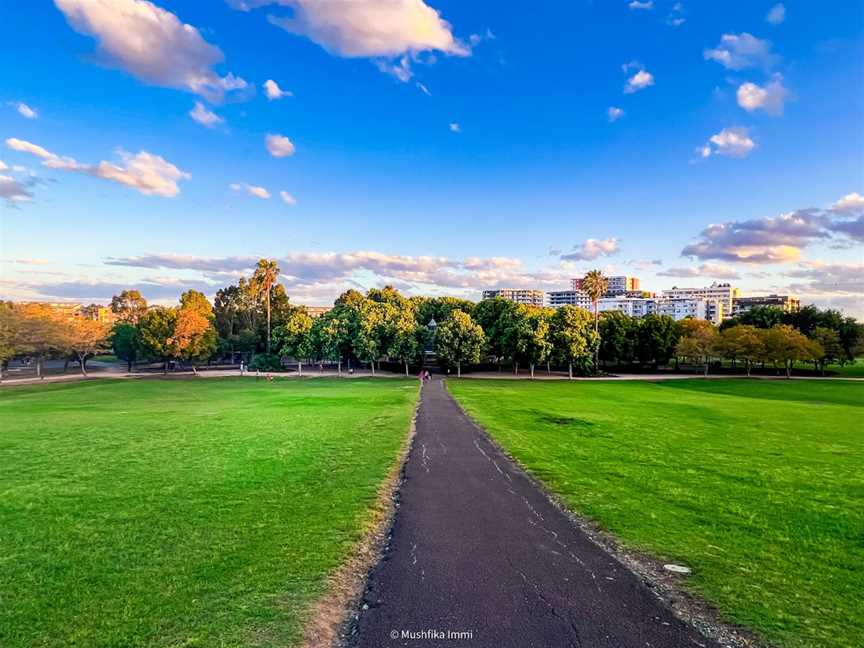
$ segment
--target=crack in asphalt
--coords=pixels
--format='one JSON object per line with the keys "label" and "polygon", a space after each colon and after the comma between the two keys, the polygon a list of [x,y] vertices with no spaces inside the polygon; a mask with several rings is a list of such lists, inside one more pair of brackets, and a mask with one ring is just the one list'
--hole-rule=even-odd
{"label": "crack in asphalt", "polygon": [[[371,573],[361,606],[346,645],[351,648],[387,648],[391,646],[469,646],[473,648],[679,648],[700,645],[712,648],[719,646],[673,615],[636,576],[589,539],[461,410],[437,378],[424,385],[416,422],[415,441],[405,466],[394,522],[384,556]],[[455,639],[436,635],[405,637],[402,632],[468,632]]]}

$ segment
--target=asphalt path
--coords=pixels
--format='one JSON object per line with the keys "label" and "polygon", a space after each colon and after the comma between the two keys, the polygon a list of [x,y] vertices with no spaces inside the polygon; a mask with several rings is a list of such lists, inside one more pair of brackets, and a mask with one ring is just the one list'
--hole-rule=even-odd
{"label": "asphalt path", "polygon": [[391,540],[382,561],[373,570],[350,645],[362,648],[414,646],[553,648],[622,648],[718,646],[678,619],[644,586],[640,579],[591,541],[463,413],[437,378],[424,385],[413,446],[406,464]]}

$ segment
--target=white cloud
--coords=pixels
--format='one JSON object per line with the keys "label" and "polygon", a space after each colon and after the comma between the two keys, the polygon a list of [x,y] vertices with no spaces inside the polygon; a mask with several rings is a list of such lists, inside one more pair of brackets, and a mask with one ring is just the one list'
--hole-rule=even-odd
{"label": "white cloud", "polygon": [[770,9],[765,18],[767,22],[773,25],[777,25],[783,23],[785,20],[786,15],[785,6],[781,3],[777,3]]}
{"label": "white cloud", "polygon": [[708,142],[698,150],[701,157],[705,158],[715,154],[736,158],[741,158],[745,157],[755,148],[756,144],[749,135],[749,129],[742,127],[732,127],[724,129],[720,132],[710,137]]}
{"label": "white cloud", "polygon": [[454,133],[461,133],[461,127],[459,123],[455,122],[451,122],[449,125],[449,130]]}
{"label": "white cloud", "polygon": [[105,65],[121,69],[149,84],[189,91],[214,101],[221,100],[226,92],[247,88],[247,82],[231,74],[221,77],[212,69],[225,58],[219,48],[205,41],[197,29],[180,21],[176,15],[145,0],[54,0],[57,7],[65,16],[70,26],[78,32],[95,38],[98,42],[97,53]]}
{"label": "white cloud", "polygon": [[740,106],[749,112],[753,112],[760,109],[771,115],[782,115],[785,103],[789,94],[783,83],[782,75],[777,74],[763,87],[750,82],[743,83],[737,90],[737,101]]}
{"label": "white cloud", "polygon": [[601,240],[590,238],[569,252],[561,255],[560,258],[565,261],[581,261],[594,260],[601,256],[612,256],[618,253],[619,249],[619,240],[615,237],[611,237],[606,239]]}
{"label": "white cloud", "polygon": [[844,196],[831,206],[832,211],[843,214],[855,215],[864,214],[864,196],[857,192],[853,192]]}
{"label": "white cloud", "polygon": [[35,155],[43,160],[42,164],[49,168],[82,173],[114,182],[133,188],[143,194],[170,197],[176,196],[180,191],[177,183],[182,180],[191,178],[190,174],[183,172],[160,156],[143,151],[133,155],[122,150],[118,152],[121,159],[120,165],[104,161],[94,164],[80,163],[73,158],[60,156],[30,142],[9,137],[5,143],[10,149]]}
{"label": "white cloud", "polygon": [[200,101],[196,101],[194,107],[188,113],[193,120],[208,128],[212,128],[219,124],[223,123],[224,119],[206,108]]}
{"label": "white cloud", "polygon": [[268,16],[269,21],[291,33],[307,37],[332,54],[344,57],[394,57],[409,53],[428,51],[438,51],[457,56],[470,56],[470,48],[453,36],[451,25],[422,0],[362,0],[340,1],[304,0],[229,0],[229,4],[241,10],[248,10],[267,5],[279,5],[291,9],[290,16]]}
{"label": "white cloud", "polygon": [[425,95],[430,96],[431,96],[431,92],[429,90],[426,85],[422,84],[424,83],[417,82],[416,85]]}
{"label": "white cloud", "polygon": [[648,87],[654,85],[654,79],[653,75],[645,70],[640,70],[628,79],[625,85],[624,92],[628,94],[633,93]]}
{"label": "white cloud", "polygon": [[283,190],[279,192],[281,198],[286,205],[292,206],[296,204],[296,199],[288,192]]}
{"label": "white cloud", "polygon": [[654,8],[653,0],[640,1],[638,0],[632,0],[627,6],[632,10],[650,10]]}
{"label": "white cloud", "polygon": [[745,32],[738,35],[730,34],[722,35],[720,43],[717,48],[704,50],[704,59],[718,62],[728,69],[737,70],[754,67],[769,68],[774,62],[776,57],[771,54],[771,43],[766,40],[762,40]]}
{"label": "white cloud", "polygon": [[244,192],[251,196],[263,199],[269,199],[271,196],[270,192],[264,187],[256,186],[245,183],[233,183],[228,186],[236,192]]}
{"label": "white cloud", "polygon": [[684,6],[682,2],[676,2],[673,6],[666,20],[667,25],[674,27],[679,27],[687,21],[683,16],[684,10]]}
{"label": "white cloud", "polygon": [[614,122],[623,117],[625,113],[623,109],[616,107],[612,106],[607,109],[607,116],[610,123]]}
{"label": "white cloud", "polygon": [[28,119],[36,119],[38,116],[38,111],[29,106],[25,103],[18,101],[16,102],[8,102],[8,106],[9,105],[15,108],[20,115]]}
{"label": "white cloud", "polygon": [[284,97],[289,97],[293,96],[292,91],[282,90],[276,82],[269,79],[263,84],[267,98],[271,101],[280,99]]}
{"label": "white cloud", "polygon": [[265,138],[265,144],[268,151],[274,157],[281,158],[294,155],[295,151],[295,146],[289,138],[278,134],[267,134]]}
{"label": "white cloud", "polygon": [[0,161],[0,171],[3,171],[8,169],[8,167],[1,159]]}
{"label": "white cloud", "polygon": [[374,61],[375,66],[383,73],[390,75],[404,83],[409,81],[413,76],[413,71],[411,67],[411,61],[406,54],[394,62],[388,59],[379,59]]}

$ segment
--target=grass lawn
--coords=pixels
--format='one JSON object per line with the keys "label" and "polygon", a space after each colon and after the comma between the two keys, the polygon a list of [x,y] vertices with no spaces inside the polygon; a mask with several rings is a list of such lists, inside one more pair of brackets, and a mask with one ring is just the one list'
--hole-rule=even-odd
{"label": "grass lawn", "polygon": [[675,380],[663,382],[544,382],[480,380],[447,381],[450,391],[502,446],[576,511],[596,521],[630,546],[694,568],[688,586],[716,605],[729,620],[750,627],[776,645],[791,647],[861,646],[864,627],[864,384],[839,381],[734,380]]}
{"label": "grass lawn", "polygon": [[15,648],[47,646],[162,647],[289,645],[296,641],[308,604],[321,593],[327,574],[340,563],[358,539],[379,486],[393,465],[407,435],[417,392],[415,380],[299,380],[268,382],[240,379],[122,380],[0,389],[0,647]]}

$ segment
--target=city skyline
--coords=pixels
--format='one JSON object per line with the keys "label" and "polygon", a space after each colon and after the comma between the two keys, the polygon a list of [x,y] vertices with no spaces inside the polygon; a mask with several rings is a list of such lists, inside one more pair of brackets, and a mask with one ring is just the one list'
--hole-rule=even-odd
{"label": "city skyline", "polygon": [[187,288],[212,294],[250,271],[260,257],[278,259],[287,292],[295,303],[326,304],[345,289],[393,285],[408,294],[453,295],[478,299],[485,288],[563,289],[590,268],[640,277],[647,290],[733,281],[746,295],[780,293],[864,319],[864,166],[862,18],[853,3],[758,2],[711,8],[694,2],[565,3],[533,13],[516,7],[432,0],[359,1],[341,13],[313,0],[232,0],[201,5],[163,0],[58,0],[0,9],[0,51],[19,64],[4,66],[0,112],[0,298],[20,300],[104,302],[124,288],[137,288],[152,302],[172,302]]}

